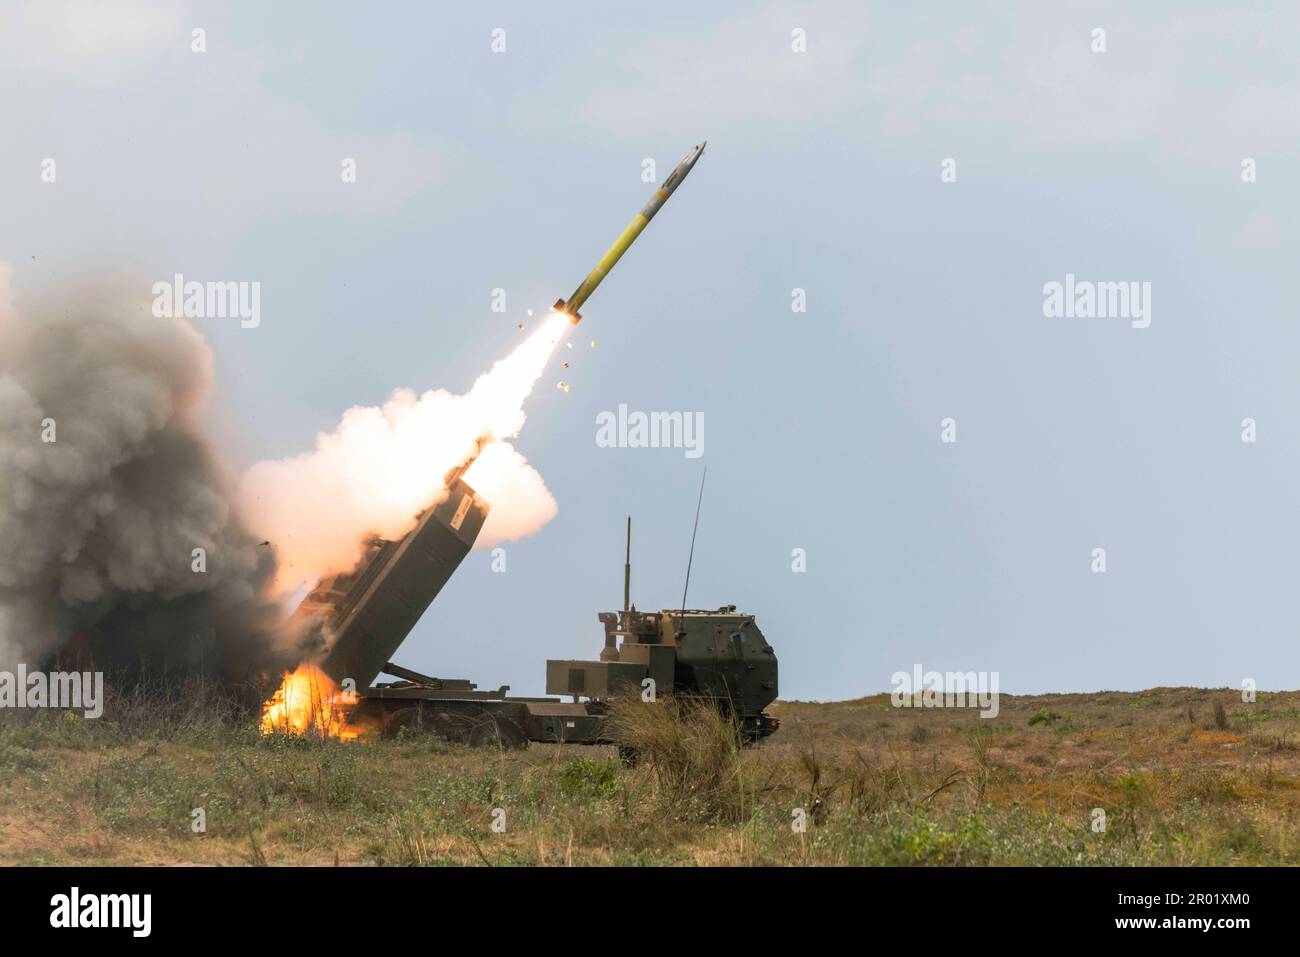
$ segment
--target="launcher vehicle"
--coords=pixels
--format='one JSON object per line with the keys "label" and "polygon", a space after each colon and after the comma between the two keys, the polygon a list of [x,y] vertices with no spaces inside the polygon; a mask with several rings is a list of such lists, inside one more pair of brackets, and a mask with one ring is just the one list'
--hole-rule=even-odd
{"label": "launcher vehicle", "polygon": [[[763,711],[777,697],[777,659],[753,618],[730,605],[714,610],[678,609],[639,613],[630,603],[630,518],[622,611],[599,613],[606,638],[598,661],[548,660],[545,693],[573,698],[508,696],[509,686],[483,691],[470,681],[427,676],[395,664],[390,659],[473,546],[490,508],[462,478],[469,463],[446,476],[447,497],[421,514],[414,528],[399,541],[375,540],[354,572],[322,579],[294,615],[316,619],[330,639],[315,663],[341,687],[358,689],[359,700],[351,719],[391,734],[402,728],[423,729],[466,743],[525,747],[529,741],[616,745],[609,723],[609,701],[621,696],[650,700],[660,695],[705,697],[734,717],[742,737],[751,742],[774,732],[779,723]],[[397,680],[375,683],[381,672]]]}

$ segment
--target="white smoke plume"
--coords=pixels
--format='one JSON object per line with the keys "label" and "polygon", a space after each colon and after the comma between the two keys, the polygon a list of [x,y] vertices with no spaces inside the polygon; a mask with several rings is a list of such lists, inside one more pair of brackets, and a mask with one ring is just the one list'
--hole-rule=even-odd
{"label": "white smoke plume", "polygon": [[[0,667],[38,663],[51,654],[88,656],[100,667],[143,671],[200,669],[237,678],[266,666],[279,611],[267,596],[275,558],[244,530],[230,507],[232,486],[194,422],[211,382],[211,356],[201,337],[181,320],[154,317],[139,297],[106,287],[62,294],[20,318],[10,299],[8,269],[0,263]],[[203,549],[203,570],[196,571],[194,549]]]}
{"label": "white smoke plume", "polygon": [[368,537],[399,538],[412,527],[419,512],[445,497],[445,474],[468,459],[485,436],[489,441],[464,478],[492,507],[476,546],[487,547],[534,533],[557,513],[557,504],[538,473],[506,439],[517,436],[525,420],[523,407],[567,325],[564,316],[551,316],[515,350],[478,378],[468,393],[400,390],[381,406],[349,408],[333,432],[319,434],[313,451],[289,458],[258,463],[246,472],[238,488],[241,511],[251,529],[271,540],[281,561],[275,587],[289,592],[312,586],[324,573],[350,570],[361,556]]}

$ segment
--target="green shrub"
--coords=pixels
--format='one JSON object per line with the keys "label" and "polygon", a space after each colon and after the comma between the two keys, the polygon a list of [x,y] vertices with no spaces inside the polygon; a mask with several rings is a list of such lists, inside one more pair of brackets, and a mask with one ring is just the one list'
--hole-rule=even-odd
{"label": "green shrub", "polygon": [[617,792],[619,769],[618,763],[612,760],[598,761],[587,758],[580,758],[565,765],[557,774],[561,793],[570,798],[613,798]]}

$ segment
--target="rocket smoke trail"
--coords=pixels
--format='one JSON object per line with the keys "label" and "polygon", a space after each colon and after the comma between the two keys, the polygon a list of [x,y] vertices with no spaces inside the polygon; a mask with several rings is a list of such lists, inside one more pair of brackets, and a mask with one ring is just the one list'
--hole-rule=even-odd
{"label": "rocket smoke trail", "polygon": [[541,477],[506,440],[518,434],[525,420],[523,406],[565,329],[567,317],[553,314],[507,357],[499,361],[462,396],[435,389],[420,394],[400,389],[381,407],[355,407],[346,412],[334,432],[318,435],[314,451],[288,459],[260,463],[249,469],[241,482],[239,500],[251,526],[274,542],[282,563],[276,587],[301,590],[329,571],[348,571],[359,560],[366,538],[398,539],[412,527],[417,513],[443,499],[445,473],[469,459],[485,436],[490,440],[464,478],[493,508],[476,545],[481,548],[532,534],[556,514],[557,506]]}
{"label": "rocket smoke trail", "polygon": [[[524,424],[523,406],[567,322],[554,316],[465,393],[397,391],[381,408],[351,408],[333,433],[318,435],[314,451],[288,459],[257,464],[237,483],[222,466],[196,420],[211,384],[211,355],[201,336],[183,320],[154,317],[139,297],[106,288],[63,297],[20,317],[9,301],[7,275],[0,263],[0,670],[40,663],[51,655],[87,657],[99,668],[178,672],[197,670],[232,680],[285,667],[293,655],[278,591],[311,584],[324,571],[350,569],[369,535],[400,536],[443,493],[442,476],[467,458],[485,435],[490,441],[466,477],[494,507],[484,544],[531,534],[555,514],[557,505],[537,473],[507,441]],[[194,549],[203,549],[205,568],[196,570]]]}

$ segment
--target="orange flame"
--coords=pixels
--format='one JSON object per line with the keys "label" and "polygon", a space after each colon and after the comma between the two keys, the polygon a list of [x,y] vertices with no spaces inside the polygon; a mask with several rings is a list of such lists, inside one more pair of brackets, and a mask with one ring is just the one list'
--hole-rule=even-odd
{"label": "orange flame", "polygon": [[325,673],[311,663],[303,663],[295,671],[287,673],[280,687],[264,705],[260,727],[263,735],[279,733],[351,740],[366,736],[369,729],[350,720],[350,714],[357,701],[356,692],[345,692]]}

